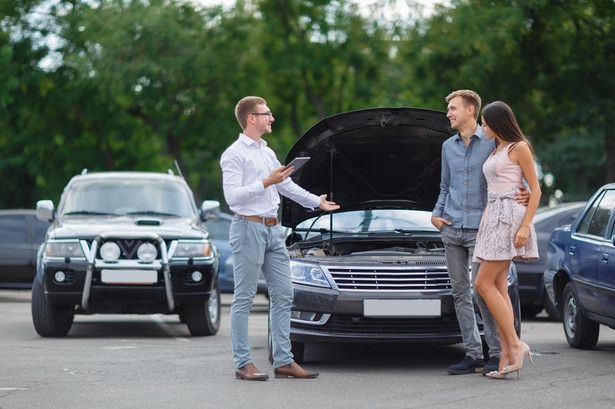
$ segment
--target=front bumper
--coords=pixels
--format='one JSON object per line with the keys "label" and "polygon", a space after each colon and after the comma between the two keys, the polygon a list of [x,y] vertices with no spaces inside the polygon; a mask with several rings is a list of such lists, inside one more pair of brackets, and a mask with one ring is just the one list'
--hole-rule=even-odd
{"label": "front bumper", "polygon": [[[214,289],[217,278],[218,260],[216,256],[201,258],[191,258],[184,260],[169,260],[165,242],[158,235],[148,235],[145,239],[154,240],[158,243],[161,257],[146,265],[135,260],[120,260],[110,263],[96,257],[98,245],[101,241],[113,239],[115,235],[107,234],[96,237],[90,249],[83,240],[82,245],[85,249],[86,258],[67,258],[49,257],[40,259],[38,271],[42,278],[46,298],[50,303],[58,305],[77,306],[77,312],[90,313],[173,313],[177,305],[205,303]],[[104,282],[102,274],[103,270],[121,274],[125,272],[144,272],[156,277],[155,282],[141,284],[131,283],[129,279],[124,283]],[[202,278],[196,282],[191,278],[194,271],[200,271]],[[60,270],[66,279],[62,282],[56,281],[56,274]]]}
{"label": "front bumper", "polygon": [[[450,292],[419,294],[415,292],[404,292],[387,294],[368,292],[345,293],[330,289],[323,289],[294,284],[295,293],[291,323],[291,340],[299,342],[435,342],[451,344],[461,342],[461,334],[455,311],[453,298]],[[364,313],[364,300],[439,300],[441,313],[435,317],[415,316],[367,317]]]}

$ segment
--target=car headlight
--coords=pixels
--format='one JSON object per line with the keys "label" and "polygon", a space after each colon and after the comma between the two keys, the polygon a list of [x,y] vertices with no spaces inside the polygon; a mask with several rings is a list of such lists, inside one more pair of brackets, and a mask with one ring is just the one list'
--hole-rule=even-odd
{"label": "car headlight", "polygon": [[210,242],[205,240],[197,240],[193,241],[183,240],[178,240],[177,247],[173,255],[173,258],[200,257],[206,257],[208,258],[212,256],[212,250]]}
{"label": "car headlight", "polygon": [[101,258],[106,262],[114,262],[118,260],[121,254],[121,251],[118,245],[114,242],[106,242],[101,246],[100,251]]}
{"label": "car headlight", "polygon": [[332,288],[326,277],[322,269],[317,264],[309,264],[295,263],[291,262],[291,278],[294,283],[314,286]]}
{"label": "car headlight", "polygon": [[151,263],[156,257],[158,253],[157,249],[152,243],[146,242],[139,246],[137,252],[137,256],[142,263]]}
{"label": "car headlight", "polygon": [[83,250],[79,241],[77,240],[68,240],[66,241],[48,241],[45,245],[44,255],[47,257],[85,257]]}

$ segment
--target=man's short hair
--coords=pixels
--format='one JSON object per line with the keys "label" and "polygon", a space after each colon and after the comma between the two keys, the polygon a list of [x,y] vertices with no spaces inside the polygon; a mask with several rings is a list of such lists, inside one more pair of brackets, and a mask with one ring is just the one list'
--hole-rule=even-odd
{"label": "man's short hair", "polygon": [[237,104],[235,108],[235,116],[241,127],[241,128],[245,130],[247,125],[247,117],[254,112],[257,105],[265,105],[266,103],[265,99],[257,96],[246,96],[240,100]]}
{"label": "man's short hair", "polygon": [[475,92],[471,90],[456,90],[448,95],[444,100],[448,103],[452,99],[459,96],[461,97],[466,107],[471,105],[475,107],[474,108],[475,119],[477,119],[481,108],[481,99],[479,95]]}

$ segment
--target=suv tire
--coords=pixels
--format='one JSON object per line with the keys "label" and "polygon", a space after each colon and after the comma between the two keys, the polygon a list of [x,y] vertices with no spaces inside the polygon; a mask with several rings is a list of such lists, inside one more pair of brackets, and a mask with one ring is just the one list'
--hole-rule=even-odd
{"label": "suv tire", "polygon": [[584,316],[581,310],[581,306],[574,290],[572,283],[568,283],[564,289],[562,304],[562,312],[561,314],[564,328],[564,332],[569,345],[575,348],[586,349],[591,349],[597,344],[599,333],[599,324],[591,320]]}
{"label": "suv tire", "polygon": [[47,337],[61,337],[66,336],[72,326],[74,315],[73,311],[71,307],[58,306],[48,302],[43,291],[43,287],[36,276],[32,286],[32,297],[31,306],[33,322],[36,331],[40,336]]}
{"label": "suv tire", "polygon": [[193,304],[185,305],[183,313],[179,317],[183,317],[192,336],[207,336],[214,335],[218,332],[220,325],[221,312],[220,291],[219,286],[216,281],[215,287],[206,303],[202,304]]}

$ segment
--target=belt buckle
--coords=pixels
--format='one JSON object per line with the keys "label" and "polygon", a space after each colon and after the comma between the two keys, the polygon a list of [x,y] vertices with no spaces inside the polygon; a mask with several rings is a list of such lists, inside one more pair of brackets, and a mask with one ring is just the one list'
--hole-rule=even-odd
{"label": "belt buckle", "polygon": [[265,224],[269,226],[276,225],[277,223],[277,222],[276,218],[263,218],[265,222]]}

